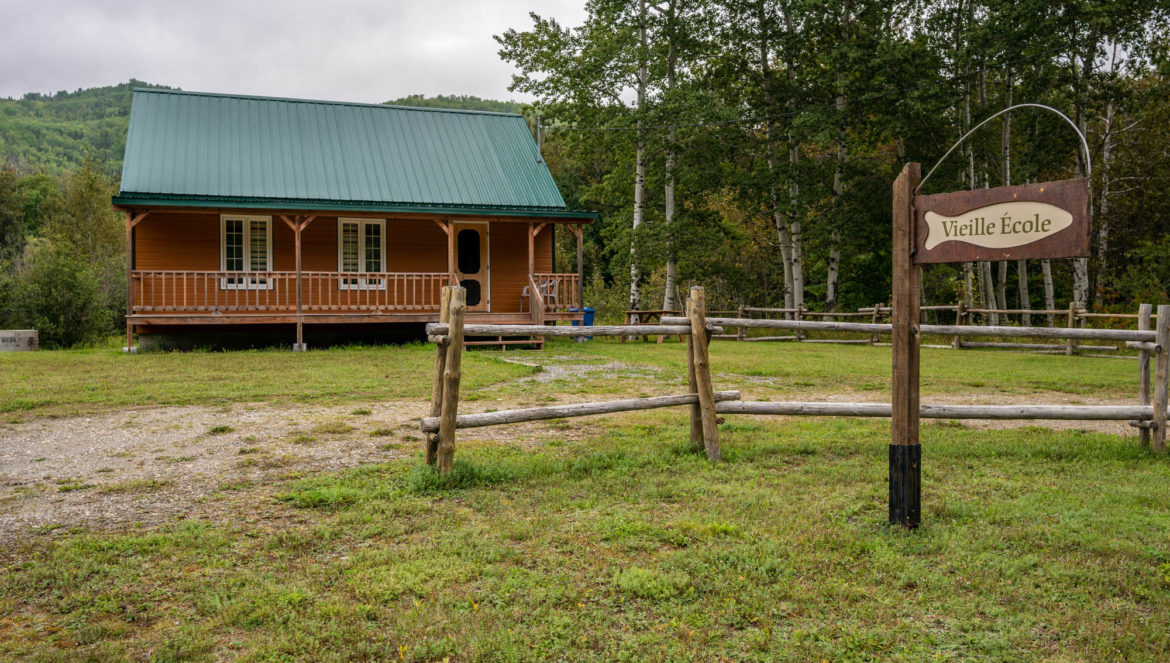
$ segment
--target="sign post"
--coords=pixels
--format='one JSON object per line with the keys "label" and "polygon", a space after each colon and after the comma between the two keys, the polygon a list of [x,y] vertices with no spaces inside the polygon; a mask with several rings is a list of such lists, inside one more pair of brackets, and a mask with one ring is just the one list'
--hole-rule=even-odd
{"label": "sign post", "polygon": [[892,437],[889,449],[889,523],[916,529],[920,523],[921,481],[921,450],[919,438],[919,369],[920,341],[918,332],[922,266],[915,264],[916,234],[913,194],[920,181],[922,167],[917,163],[907,163],[893,185],[893,236],[892,259],[893,263],[892,310]]}
{"label": "sign post", "polygon": [[921,450],[919,432],[920,299],[923,264],[957,262],[1064,258],[1088,256],[1090,236],[1090,203],[1088,179],[1081,179],[929,195],[915,195],[921,179],[920,163],[907,163],[893,185],[892,232],[892,436],[889,451],[889,523],[917,529],[921,518]]}

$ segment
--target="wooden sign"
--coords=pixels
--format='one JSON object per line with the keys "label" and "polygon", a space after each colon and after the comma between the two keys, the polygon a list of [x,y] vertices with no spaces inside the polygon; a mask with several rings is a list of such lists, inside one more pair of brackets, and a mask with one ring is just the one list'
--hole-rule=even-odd
{"label": "wooden sign", "polygon": [[38,339],[38,332],[35,330],[0,330],[0,352],[7,351],[33,351],[37,350],[39,346]]}
{"label": "wooden sign", "polygon": [[914,200],[916,230],[914,263],[935,263],[1063,258],[1088,256],[1090,244],[1089,180],[1083,179],[916,196]]}

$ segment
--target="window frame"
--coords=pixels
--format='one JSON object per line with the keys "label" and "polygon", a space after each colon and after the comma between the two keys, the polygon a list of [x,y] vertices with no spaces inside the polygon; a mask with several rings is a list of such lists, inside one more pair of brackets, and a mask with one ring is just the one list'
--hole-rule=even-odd
{"label": "window frame", "polygon": [[[387,255],[386,219],[339,217],[337,221],[337,258],[338,290],[386,290],[386,278],[353,277],[347,275],[383,274],[388,272]],[[358,226],[358,261],[359,269],[355,271],[343,271],[343,228],[345,224],[354,224]],[[381,272],[370,272],[365,270],[366,256],[366,226],[375,225],[379,227],[379,258],[381,266]]]}
{"label": "window frame", "polygon": [[[220,214],[220,271],[244,274],[273,271],[272,217],[264,215]],[[226,223],[230,220],[243,222],[243,254],[244,268],[240,270],[228,270],[226,266]],[[272,279],[265,277],[225,277],[220,278],[220,288],[224,290],[271,290],[274,286]],[[253,269],[250,250],[252,233],[251,228],[252,221],[263,221],[265,225],[265,235],[266,261],[263,269]]]}

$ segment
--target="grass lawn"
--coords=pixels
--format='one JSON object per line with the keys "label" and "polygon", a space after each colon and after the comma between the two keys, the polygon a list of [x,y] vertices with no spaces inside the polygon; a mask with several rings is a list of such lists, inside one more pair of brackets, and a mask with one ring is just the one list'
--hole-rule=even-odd
{"label": "grass lawn", "polygon": [[[431,346],[417,344],[397,347],[351,347],[295,353],[284,350],[123,354],[113,346],[93,349],[0,354],[0,416],[9,421],[156,405],[217,405],[242,402],[366,402],[376,399],[430,398],[434,351]],[[650,387],[666,388],[673,393],[686,384],[684,346],[676,341],[661,345],[605,341],[588,343],[552,342],[545,351],[478,350],[467,353],[463,384],[467,400],[523,394],[534,387],[507,383],[534,371],[504,358],[533,363],[598,365],[613,361],[636,370],[618,373],[604,368],[539,385],[539,395],[637,393]],[[742,389],[754,399],[795,399],[805,392],[869,391],[878,400],[889,392],[890,350],[882,347],[715,342],[711,348],[711,363],[718,389]],[[924,349],[922,353],[922,391],[926,400],[931,393],[981,394],[1051,392],[1099,397],[1136,399],[1136,364],[1131,360],[1044,356],[1015,353]]]}
{"label": "grass lawn", "polygon": [[[0,658],[18,660],[1163,660],[1170,647],[1170,462],[1140,449],[1133,437],[1039,428],[975,430],[948,422],[924,425],[923,528],[910,534],[885,525],[887,421],[731,417],[720,427],[726,462],[712,464],[688,448],[685,415],[676,409],[607,418],[598,433],[569,441],[575,422],[551,422],[524,449],[461,434],[456,472],[443,480],[421,465],[420,456],[315,477],[292,474],[271,485],[226,489],[212,497],[236,516],[160,527],[42,534],[0,551]],[[428,395],[432,353],[425,348],[122,356],[110,350],[38,354],[0,361],[0,366],[40,376],[59,369],[55,390],[0,384],[0,401],[9,412],[31,417],[152,403],[147,392],[91,396],[79,388],[107,373],[150,375],[163,403],[217,403],[223,400],[343,399]],[[1092,399],[1133,397],[1137,366],[1131,361],[978,352],[923,351],[923,393],[1049,393]],[[470,394],[477,398],[539,399],[572,393],[610,393],[615,382],[637,390],[676,391],[685,380],[679,344],[554,344],[543,352],[507,353],[536,364],[626,365],[645,378],[590,367],[585,379],[554,380],[537,389],[513,379],[533,371],[482,351],[464,363]],[[740,387],[755,397],[790,398],[806,392],[873,391],[878,401],[888,388],[889,348],[714,343],[711,362],[720,388]],[[108,389],[130,388],[134,380],[106,374]]]}

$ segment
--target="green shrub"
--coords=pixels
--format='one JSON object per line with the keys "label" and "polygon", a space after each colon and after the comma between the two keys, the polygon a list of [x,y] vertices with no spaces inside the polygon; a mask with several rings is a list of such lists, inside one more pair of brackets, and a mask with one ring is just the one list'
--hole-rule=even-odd
{"label": "green shrub", "polygon": [[48,348],[72,346],[93,343],[113,330],[114,317],[102,292],[100,280],[93,269],[66,249],[46,241],[37,241],[30,244],[21,259],[17,261],[13,283],[10,326],[38,330],[40,345]]}

